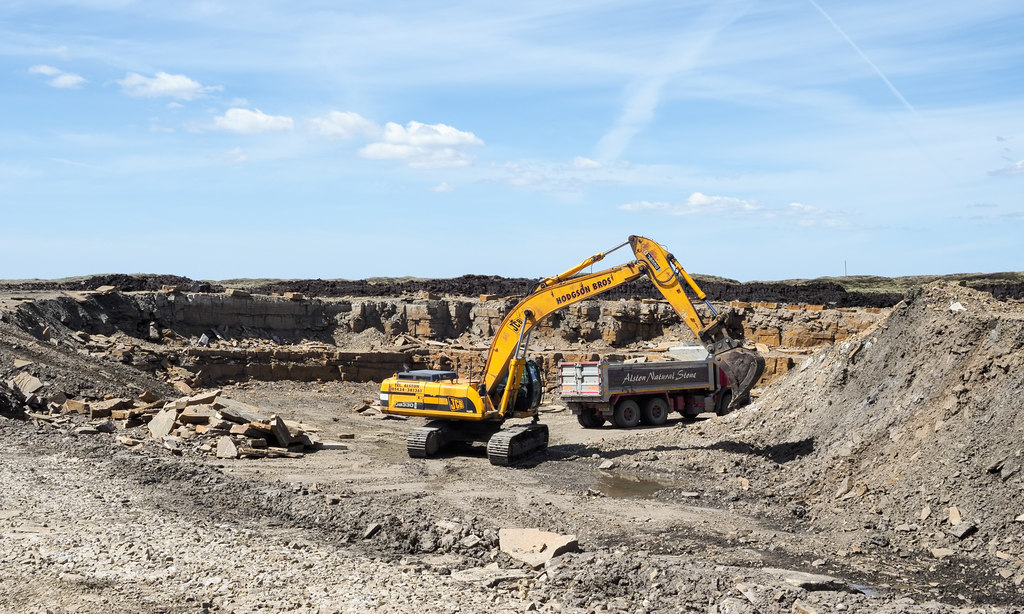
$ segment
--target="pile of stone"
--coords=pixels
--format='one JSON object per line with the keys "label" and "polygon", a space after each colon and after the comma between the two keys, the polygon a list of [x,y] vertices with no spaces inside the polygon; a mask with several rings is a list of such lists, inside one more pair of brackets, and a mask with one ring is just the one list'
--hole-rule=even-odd
{"label": "pile of stone", "polygon": [[[43,393],[44,385],[41,380],[27,372],[23,371],[5,381],[6,388],[10,391],[15,399],[29,408],[38,409],[46,406],[50,401]],[[15,368],[21,368],[30,365],[31,361],[15,359]]]}
{"label": "pile of stone", "polygon": [[145,426],[149,436],[173,452],[181,453],[189,441],[193,449],[215,455],[220,458],[259,457],[299,458],[306,452],[323,448],[323,444],[310,427],[283,419],[275,415],[267,417],[254,408],[220,398],[221,390],[206,391],[168,401],[151,392],[145,392],[134,399],[118,397],[95,400],[70,399],[61,393],[47,393],[43,382],[24,370],[4,383],[30,417],[39,423],[54,427],[69,426],[80,422],[78,417],[86,417],[87,421],[74,428],[75,434],[122,433],[116,438],[119,443],[129,446],[140,445],[144,440],[138,427]]}
{"label": "pile of stone", "polygon": [[257,413],[218,400],[220,389],[181,398],[161,406],[148,422],[148,431],[151,438],[161,440],[166,447],[176,451],[184,441],[198,437],[204,440],[216,438],[214,444],[206,443],[198,447],[202,451],[208,451],[220,458],[259,457],[276,457],[299,458],[305,452],[323,448],[323,444],[310,427],[285,420],[278,416],[264,417]]}

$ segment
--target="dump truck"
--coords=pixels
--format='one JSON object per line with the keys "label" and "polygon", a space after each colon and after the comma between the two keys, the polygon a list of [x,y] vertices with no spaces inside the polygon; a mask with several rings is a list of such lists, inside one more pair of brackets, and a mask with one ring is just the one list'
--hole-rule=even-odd
{"label": "dump truck", "polygon": [[640,425],[659,426],[666,423],[670,413],[678,412],[687,417],[695,417],[701,413],[710,411],[722,416],[731,409],[732,393],[728,377],[715,363],[712,357],[704,351],[704,357],[687,360],[662,360],[654,362],[612,361],[559,362],[559,387],[561,399],[573,413],[584,428],[598,428],[608,422],[619,428],[631,428]]}

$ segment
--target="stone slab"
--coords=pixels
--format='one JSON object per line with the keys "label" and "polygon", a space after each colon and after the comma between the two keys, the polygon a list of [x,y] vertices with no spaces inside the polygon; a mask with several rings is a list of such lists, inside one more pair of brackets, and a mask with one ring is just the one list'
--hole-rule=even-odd
{"label": "stone slab", "polygon": [[160,438],[169,434],[173,429],[176,419],[176,411],[169,409],[165,409],[156,414],[150,422],[148,427],[151,437],[156,438]]}
{"label": "stone slab", "polygon": [[216,452],[216,458],[238,458],[238,449],[231,437],[227,436],[222,436],[218,438]]}
{"label": "stone slab", "polygon": [[26,372],[22,372],[14,377],[14,383],[18,390],[26,397],[37,392],[44,387],[43,383],[37,378]]}
{"label": "stone slab", "polygon": [[829,591],[844,590],[849,588],[845,582],[837,578],[821,574],[816,574],[776,568],[762,568],[763,572],[780,577],[786,584],[809,591]]}
{"label": "stone slab", "polygon": [[578,550],[578,542],[575,535],[562,535],[533,528],[500,528],[499,533],[499,549],[512,558],[521,561],[534,568],[540,568],[548,561],[555,557],[568,552],[574,552]]}
{"label": "stone slab", "polygon": [[217,415],[217,411],[210,405],[192,405],[185,408],[178,417],[179,422],[186,424],[209,424],[212,419],[216,419]]}
{"label": "stone slab", "polygon": [[191,395],[187,401],[187,405],[208,405],[214,403],[223,390],[220,389],[213,390]]}

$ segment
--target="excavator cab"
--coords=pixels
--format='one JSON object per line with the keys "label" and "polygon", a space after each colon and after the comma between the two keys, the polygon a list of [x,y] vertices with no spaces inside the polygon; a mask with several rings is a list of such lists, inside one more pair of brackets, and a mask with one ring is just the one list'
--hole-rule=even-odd
{"label": "excavator cab", "polygon": [[[514,407],[511,408],[514,413],[527,412],[539,406],[543,391],[543,383],[539,368],[533,360],[529,359],[525,363]],[[493,398],[496,405],[500,401],[507,385],[507,373],[500,381],[494,392]]]}

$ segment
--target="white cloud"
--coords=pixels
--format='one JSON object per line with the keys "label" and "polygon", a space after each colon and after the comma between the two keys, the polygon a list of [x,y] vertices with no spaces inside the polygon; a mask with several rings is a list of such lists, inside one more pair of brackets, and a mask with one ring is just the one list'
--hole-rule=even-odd
{"label": "white cloud", "polygon": [[720,33],[745,14],[751,5],[744,3],[711,3],[708,9],[694,19],[688,26],[688,31],[676,37],[661,58],[653,58],[643,65],[639,75],[626,87],[624,107],[614,126],[601,138],[596,148],[598,158],[603,161],[612,161],[620,158],[635,135],[645,128],[653,121],[665,87],[673,78],[696,67],[708,48],[712,45]]}
{"label": "white cloud", "polygon": [[660,201],[636,201],[622,205],[618,209],[629,212],[679,216],[699,214],[703,215],[716,214],[742,215],[746,217],[761,220],[786,220],[786,224],[795,224],[799,226],[843,230],[868,227],[850,221],[848,214],[841,211],[830,211],[816,206],[793,202],[784,207],[778,206],[765,206],[755,201],[722,196],[709,196],[699,192],[695,192],[682,203],[672,203]]}
{"label": "white cloud", "polygon": [[644,213],[648,212],[672,215],[687,215],[717,213],[750,213],[762,209],[761,205],[752,201],[723,196],[709,196],[695,191],[685,201],[678,203],[636,201],[622,205],[618,208],[623,211]]}
{"label": "white cloud", "polygon": [[47,76],[55,76],[59,75],[63,72],[54,67],[46,65],[35,65],[29,68],[29,73],[34,74],[39,74]]}
{"label": "white cloud", "polygon": [[514,186],[534,190],[559,193],[565,195],[579,195],[589,186],[634,183],[630,176],[632,167],[627,161],[614,161],[607,163],[602,163],[586,157],[578,156],[567,162],[549,162],[530,160],[507,162],[503,166],[505,173],[504,181]]}
{"label": "white cloud", "polygon": [[49,82],[51,86],[56,88],[75,89],[79,88],[86,83],[86,79],[85,79],[79,75],[70,73],[65,73],[56,77]]}
{"label": "white cloud", "polygon": [[795,202],[789,204],[789,213],[796,215],[816,215],[822,212],[820,208],[813,206]]}
{"label": "white cloud", "polygon": [[1010,164],[1002,168],[994,170],[989,172],[989,175],[994,176],[1007,176],[1024,174],[1024,160],[1020,160],[1009,163]]}
{"label": "white cloud", "polygon": [[451,126],[443,124],[434,124],[430,125],[414,121],[410,121],[405,127],[393,122],[388,122],[385,126],[383,141],[390,144],[404,144],[419,147],[445,147],[476,146],[483,145],[483,141],[470,132],[461,131]]}
{"label": "white cloud", "polygon": [[80,75],[72,73],[68,73],[54,67],[46,65],[36,65],[29,68],[29,73],[53,77],[47,83],[52,87],[64,89],[76,89],[81,87],[88,81]]}
{"label": "white cloud", "polygon": [[248,161],[248,155],[240,148],[236,147],[226,152],[226,157],[230,162],[237,163],[242,163]]}
{"label": "white cloud", "polygon": [[826,217],[826,213],[822,208],[795,202],[789,204],[785,214],[797,218],[797,224],[806,227],[842,227],[846,225],[839,220],[832,218]]}
{"label": "white cloud", "polygon": [[217,129],[245,134],[253,134],[263,132],[288,130],[292,129],[294,123],[291,117],[283,116],[276,116],[268,115],[257,109],[253,110],[238,108],[232,108],[227,110],[223,116],[214,117],[214,125]]}
{"label": "white cloud", "polygon": [[677,206],[666,202],[660,201],[650,202],[652,201],[636,201],[624,204],[617,207],[621,210],[629,212],[647,212],[666,213],[671,214]]}
{"label": "white cloud", "polygon": [[384,143],[372,143],[358,150],[359,155],[365,158],[372,159],[405,161],[410,167],[419,168],[439,168],[467,166],[472,163],[472,158],[468,154],[453,148],[439,148],[417,147],[409,145],[400,145]]}
{"label": "white cloud", "polygon": [[441,182],[440,184],[430,187],[429,190],[433,192],[441,193],[445,193],[454,192],[456,188],[452,185],[446,182]]}
{"label": "white cloud", "polygon": [[576,169],[592,169],[601,168],[602,164],[599,162],[589,158],[578,156],[571,162],[572,167]]}
{"label": "white cloud", "polygon": [[412,121],[405,126],[389,121],[385,126],[381,141],[368,144],[359,150],[359,155],[366,158],[398,160],[406,162],[410,167],[427,168],[453,167],[470,165],[473,158],[461,150],[466,147],[484,145],[483,141],[470,132],[462,131],[444,124],[424,124],[420,122]]}
{"label": "white cloud", "polygon": [[123,92],[130,96],[147,98],[164,97],[170,97],[185,100],[192,100],[214,91],[222,90],[223,86],[204,86],[198,82],[184,75],[174,75],[158,71],[154,77],[146,77],[137,73],[127,73],[125,77],[118,81],[122,88]]}
{"label": "white cloud", "polygon": [[309,123],[310,131],[325,137],[345,140],[349,140],[359,137],[374,137],[380,133],[380,128],[376,123],[353,112],[332,111],[323,117],[311,119]]}
{"label": "white cloud", "polygon": [[172,128],[162,125],[159,118],[150,118],[149,131],[153,133],[173,133],[174,131]]}

